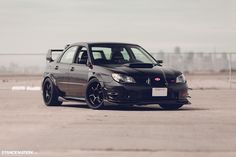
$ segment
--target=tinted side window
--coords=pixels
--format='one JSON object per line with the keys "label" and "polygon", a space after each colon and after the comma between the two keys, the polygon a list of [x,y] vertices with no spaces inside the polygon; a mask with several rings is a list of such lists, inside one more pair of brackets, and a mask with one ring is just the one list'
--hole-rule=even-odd
{"label": "tinted side window", "polygon": [[86,64],[88,59],[88,52],[86,47],[80,47],[77,53],[76,60],[75,58],[75,63],[80,64]]}
{"label": "tinted side window", "polygon": [[95,60],[98,59],[102,59],[102,54],[99,52],[92,52],[93,56],[93,57]]}
{"label": "tinted side window", "polygon": [[[111,59],[112,49],[107,47],[92,47],[92,51],[102,51],[105,56],[106,59],[109,60]],[[94,59],[96,59],[95,57]],[[96,56],[96,53],[95,54]]]}
{"label": "tinted side window", "polygon": [[60,63],[65,63],[69,64],[73,63],[74,56],[77,50],[77,48],[78,47],[74,46],[70,48],[69,48],[63,55],[60,61]]}

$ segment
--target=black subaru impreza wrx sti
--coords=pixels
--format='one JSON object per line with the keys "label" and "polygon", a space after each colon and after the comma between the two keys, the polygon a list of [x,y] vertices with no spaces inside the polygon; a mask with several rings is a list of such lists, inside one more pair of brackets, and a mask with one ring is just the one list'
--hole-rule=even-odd
{"label": "black subaru impreza wrx sti", "polygon": [[[134,44],[120,43],[74,43],[65,47],[65,49],[50,49],[46,58],[48,60],[42,84],[43,97],[44,101],[47,106],[54,106],[61,105],[64,100],[85,101],[90,108],[95,109],[101,108],[106,104],[131,105],[136,105],[159,104],[164,109],[177,109],[181,107],[185,104],[189,104],[188,97],[188,87],[184,76],[180,71],[164,68],[161,66],[162,62],[161,60],[155,60],[148,52],[138,45]],[[56,60],[53,60],[53,55],[54,51],[61,51]]]}

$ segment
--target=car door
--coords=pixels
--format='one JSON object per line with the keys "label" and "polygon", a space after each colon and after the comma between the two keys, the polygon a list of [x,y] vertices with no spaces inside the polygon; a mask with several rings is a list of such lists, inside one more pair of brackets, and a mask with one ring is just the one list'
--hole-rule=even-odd
{"label": "car door", "polygon": [[79,98],[85,98],[86,84],[87,86],[88,79],[89,67],[85,64],[87,64],[88,56],[88,52],[86,47],[80,47],[77,52],[77,54],[75,58],[74,63],[70,65],[69,72],[70,82],[69,86],[70,92],[69,91],[70,96],[76,97]]}
{"label": "car door", "polygon": [[75,55],[77,51],[78,46],[73,46],[69,48],[61,55],[61,56],[55,64],[53,68],[54,68],[54,77],[56,81],[56,83],[58,87],[61,91],[65,92],[65,95],[67,95],[69,88],[68,89],[69,77],[69,68],[70,66],[73,62]]}

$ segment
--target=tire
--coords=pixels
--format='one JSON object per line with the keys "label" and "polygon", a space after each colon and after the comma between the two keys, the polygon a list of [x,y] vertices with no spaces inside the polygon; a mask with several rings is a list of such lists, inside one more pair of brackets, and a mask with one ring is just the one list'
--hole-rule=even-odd
{"label": "tire", "polygon": [[177,110],[183,106],[183,104],[167,104],[169,105],[164,104],[160,104],[160,107],[165,110]]}
{"label": "tire", "polygon": [[98,80],[95,78],[94,78],[90,80],[87,86],[86,91],[86,102],[89,107],[93,109],[102,109],[104,106],[104,96],[102,87]]}
{"label": "tire", "polygon": [[58,101],[58,99],[59,95],[57,90],[55,86],[51,80],[52,79],[47,78],[47,80],[46,78],[43,84],[43,99],[46,106],[59,106],[63,103],[60,101]]}

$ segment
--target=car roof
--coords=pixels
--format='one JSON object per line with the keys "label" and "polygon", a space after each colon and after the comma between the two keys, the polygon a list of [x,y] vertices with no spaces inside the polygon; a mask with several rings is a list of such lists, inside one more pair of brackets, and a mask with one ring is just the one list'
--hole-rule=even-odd
{"label": "car roof", "polygon": [[76,42],[78,43],[69,44],[72,45],[80,45],[84,46],[89,45],[107,45],[105,44],[110,45],[132,45],[139,46],[136,44],[129,43],[115,42]]}

